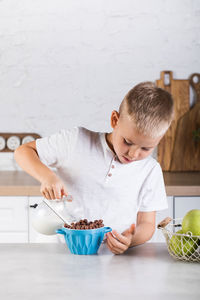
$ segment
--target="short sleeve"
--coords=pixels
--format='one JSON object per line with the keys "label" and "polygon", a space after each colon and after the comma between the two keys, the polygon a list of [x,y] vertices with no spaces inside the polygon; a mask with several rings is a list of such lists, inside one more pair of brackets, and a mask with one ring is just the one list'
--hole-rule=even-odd
{"label": "short sleeve", "polygon": [[64,130],[64,129],[59,131],[59,132],[47,137],[41,138],[36,140],[36,149],[39,157],[42,162],[46,165],[52,167],[58,168],[62,166],[63,162],[68,160],[75,146],[77,139],[79,128],[77,127],[72,128],[74,129]]}
{"label": "short sleeve", "polygon": [[156,164],[151,171],[147,177],[143,185],[139,198],[139,211],[154,211],[163,210],[168,208],[167,198],[165,188],[163,176],[161,168],[158,162],[156,162]]}

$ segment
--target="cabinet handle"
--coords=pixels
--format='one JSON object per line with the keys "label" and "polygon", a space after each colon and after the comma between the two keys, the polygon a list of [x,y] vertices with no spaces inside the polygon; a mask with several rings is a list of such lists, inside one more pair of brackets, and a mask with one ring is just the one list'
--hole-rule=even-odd
{"label": "cabinet handle", "polygon": [[36,202],[34,205],[30,205],[30,208],[37,208],[38,204]]}

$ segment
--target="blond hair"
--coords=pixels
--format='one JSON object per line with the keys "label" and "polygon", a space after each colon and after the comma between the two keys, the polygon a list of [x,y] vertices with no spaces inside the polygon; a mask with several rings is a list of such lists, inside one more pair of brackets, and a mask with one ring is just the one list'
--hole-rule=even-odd
{"label": "blond hair", "polygon": [[128,115],[134,122],[136,127],[139,132],[145,135],[148,135],[155,138],[161,136],[166,132],[170,125],[172,121],[173,117],[173,100],[171,94],[166,91],[162,89],[157,87],[154,83],[150,82],[144,82],[137,85],[128,92],[121,104],[119,110],[120,116],[124,117]]}

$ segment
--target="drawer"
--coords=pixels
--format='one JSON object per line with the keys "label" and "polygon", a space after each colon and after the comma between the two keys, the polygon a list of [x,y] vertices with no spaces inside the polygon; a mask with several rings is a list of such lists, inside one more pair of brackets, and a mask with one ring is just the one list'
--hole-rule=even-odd
{"label": "drawer", "polygon": [[0,242],[28,242],[28,197],[15,197],[1,196],[0,199]]}

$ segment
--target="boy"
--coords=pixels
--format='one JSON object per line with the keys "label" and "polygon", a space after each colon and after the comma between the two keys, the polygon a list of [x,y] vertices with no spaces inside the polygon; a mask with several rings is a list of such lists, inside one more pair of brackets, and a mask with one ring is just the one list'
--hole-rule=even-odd
{"label": "boy", "polygon": [[[60,199],[69,192],[82,210],[83,218],[90,220],[103,219],[105,225],[113,228],[112,233],[107,233],[107,246],[113,253],[118,254],[122,253],[130,247],[144,243],[152,237],[155,229],[155,220],[156,210],[167,209],[167,203],[162,173],[160,166],[150,155],[169,127],[173,116],[173,100],[169,93],[157,87],[152,82],[145,82],[139,84],[129,91],[120,105],[119,112],[113,111],[111,117],[111,124],[113,131],[109,133],[100,133],[91,131],[84,128],[74,128],[70,130],[63,130],[49,137],[39,139],[21,146],[15,151],[15,158],[19,165],[28,173],[41,182],[41,192],[46,199]],[[49,168],[50,167],[56,168],[56,172]]]}

